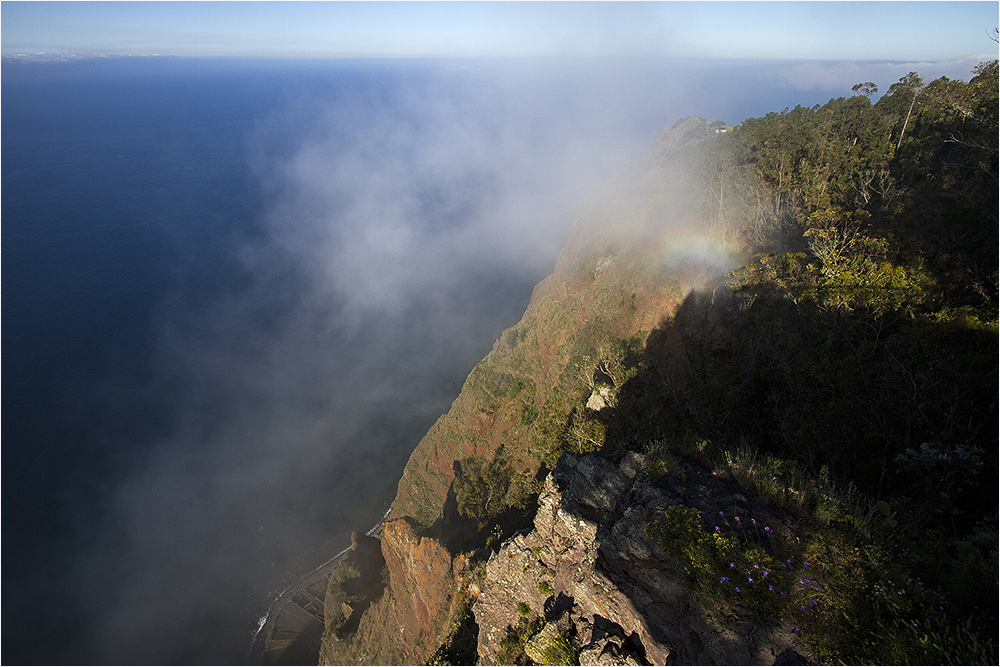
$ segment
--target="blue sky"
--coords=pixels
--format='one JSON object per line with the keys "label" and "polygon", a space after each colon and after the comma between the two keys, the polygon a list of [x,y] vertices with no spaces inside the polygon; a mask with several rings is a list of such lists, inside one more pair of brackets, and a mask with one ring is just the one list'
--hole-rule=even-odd
{"label": "blue sky", "polygon": [[424,56],[491,57],[498,56],[638,56],[938,61],[976,54],[997,55],[997,45],[989,36],[998,23],[998,2],[552,2],[12,2],[0,3],[1,53],[73,52],[96,54],[164,54],[188,56],[285,57]]}

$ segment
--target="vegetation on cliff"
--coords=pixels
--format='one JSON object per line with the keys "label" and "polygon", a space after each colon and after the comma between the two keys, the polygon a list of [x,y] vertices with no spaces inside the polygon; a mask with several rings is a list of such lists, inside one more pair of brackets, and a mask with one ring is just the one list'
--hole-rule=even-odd
{"label": "vegetation on cliff", "polygon": [[502,334],[491,353],[471,373],[459,397],[414,451],[400,484],[392,516],[408,516],[455,551],[469,551],[531,525],[531,495],[563,451],[620,459],[632,450],[642,453],[649,477],[683,476],[685,460],[734,483],[797,526],[782,532],[720,507],[717,515],[681,505],[647,525],[645,533],[687,570],[686,581],[712,621],[722,628],[771,615],[791,618],[816,660],[875,663],[991,663],[997,660],[998,128],[997,61],[982,64],[969,82],[942,79],[926,84],[913,72],[872,103],[873,85],[860,83],[852,97],[748,120],[733,129],[686,118],[659,137],[644,161],[589,200],[553,274],[537,287],[522,322]]}
{"label": "vegetation on cliff", "polygon": [[[692,296],[650,336],[637,362],[645,371],[620,392],[619,408],[606,422],[610,444],[631,440],[667,442],[666,454],[693,457],[762,498],[809,521],[810,533],[793,558],[814,564],[810,597],[783,603],[782,610],[811,612],[800,626],[820,659],[873,663],[991,663],[996,661],[997,588],[997,64],[983,64],[969,84],[940,80],[923,87],[917,75],[906,77],[874,106],[864,96],[748,121],[719,148],[716,176],[734,198],[720,200],[720,210],[741,211],[746,242],[766,253],[727,277],[727,288]],[[652,529],[688,566],[707,606],[724,590],[741,601],[742,614],[768,613],[769,605],[747,602],[756,592],[746,565],[772,568],[781,550],[771,543],[758,555],[750,545],[733,554],[724,523],[719,531],[709,516],[700,521],[664,521]],[[725,571],[734,561],[743,585],[739,593]],[[749,177],[758,191],[731,187]]]}

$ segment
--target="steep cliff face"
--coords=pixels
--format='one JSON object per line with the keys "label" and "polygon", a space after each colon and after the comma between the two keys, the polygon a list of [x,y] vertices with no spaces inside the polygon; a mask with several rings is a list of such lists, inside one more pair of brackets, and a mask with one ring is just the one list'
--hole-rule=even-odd
{"label": "steep cliff face", "polygon": [[[420,535],[413,520],[405,518],[385,523],[379,553],[359,553],[357,546],[332,577],[327,597],[327,629],[320,654],[320,664],[424,664],[442,642],[444,631],[463,597],[469,575],[466,556],[453,557],[436,539]],[[378,587],[377,595],[350,595],[356,591],[371,591]],[[384,579],[380,569],[384,563],[389,585],[383,589]]]}
{"label": "steep cliff face", "polygon": [[391,518],[407,516],[428,527],[441,515],[454,475],[454,462],[468,456],[493,454],[502,444],[524,473],[532,476],[542,463],[552,467],[559,450],[553,435],[565,426],[567,415],[583,392],[589,393],[581,369],[600,360],[603,346],[613,339],[623,340],[648,333],[678,304],[690,287],[720,274],[729,264],[719,240],[707,228],[705,203],[692,185],[694,177],[680,168],[686,150],[706,136],[707,126],[702,119],[686,119],[662,134],[642,164],[598,190],[582,205],[572,234],[562,252],[553,273],[537,285],[521,322],[503,333],[488,356],[472,372],[450,410],[438,420],[414,450],[403,473],[392,508]]}
{"label": "steep cliff face", "polygon": [[[589,381],[612,340],[641,339],[675,308],[691,285],[720,270],[688,252],[693,237],[707,243],[703,227],[703,202],[691,197],[690,177],[678,168],[685,150],[705,137],[707,125],[700,119],[687,119],[661,134],[641,165],[594,192],[582,205],[573,230],[552,274],[537,285],[521,322],[503,333],[490,353],[472,372],[450,410],[437,421],[414,450],[402,476],[381,544],[390,584],[384,596],[370,605],[346,640],[327,632],[322,659],[327,662],[419,663],[429,658],[469,593],[471,577],[465,557],[451,555],[436,537],[451,543],[442,532],[462,530],[445,511],[453,490],[455,462],[470,456],[490,457],[501,448],[519,474],[530,480],[541,467],[552,468],[563,449],[585,450],[594,444],[569,442],[567,431],[575,410],[581,410],[595,389]],[[665,654],[644,630],[652,654],[661,657]],[[614,399],[609,387],[597,390],[604,403]],[[625,622],[632,632],[641,626]]]}
{"label": "steep cliff face", "polygon": [[383,553],[390,572],[392,592],[400,622],[399,632],[404,644],[408,647],[407,656],[416,662],[424,662],[437,647],[441,638],[435,630],[441,628],[451,611],[462,586],[467,567],[464,554],[453,558],[441,544],[432,538],[418,535],[412,522],[406,518],[386,523],[383,541]]}
{"label": "steep cliff face", "polygon": [[680,475],[658,481],[645,474],[643,457],[631,451],[619,464],[592,454],[580,460],[567,452],[546,480],[532,531],[509,540],[486,564],[484,580],[473,609],[479,630],[479,664],[503,664],[511,660],[511,630],[535,624],[525,645],[526,655],[542,665],[560,645],[583,664],[690,664],[764,664],[804,662],[802,649],[795,640],[794,623],[776,620],[764,627],[735,626],[723,632],[710,623],[682,583],[684,573],[643,530],[673,504],[686,504],[708,515],[718,507],[737,507],[759,512],[745,496],[693,465],[685,463]]}

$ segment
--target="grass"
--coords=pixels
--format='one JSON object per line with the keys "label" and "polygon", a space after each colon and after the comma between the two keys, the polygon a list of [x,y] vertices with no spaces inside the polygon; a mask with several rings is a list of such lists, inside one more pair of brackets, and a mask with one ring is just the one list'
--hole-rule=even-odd
{"label": "grass", "polygon": [[720,509],[711,528],[702,527],[703,519],[697,509],[682,505],[669,507],[663,519],[646,525],[646,534],[682,565],[688,585],[693,589],[703,608],[718,626],[731,627],[735,622],[750,617],[780,616],[798,606],[815,607],[813,578],[803,572],[810,564],[789,553],[785,542],[771,526],[750,516],[730,514]]}
{"label": "grass", "polygon": [[816,496],[815,484],[806,478],[799,467],[793,462],[761,454],[749,448],[741,448],[723,453],[724,461],[716,470],[762,500],[779,509],[802,515],[808,514],[811,508],[815,506]]}
{"label": "grass", "polygon": [[528,659],[524,652],[525,645],[533,636],[539,632],[544,625],[544,621],[541,617],[533,616],[529,618],[521,616],[516,627],[508,626],[504,635],[499,642],[500,652],[497,658],[497,664],[502,665],[528,664]]}
{"label": "grass", "polygon": [[579,659],[578,654],[567,639],[560,635],[556,635],[540,650],[541,658],[540,664],[545,665],[575,665],[579,663]]}
{"label": "grass", "polygon": [[681,469],[679,459],[671,452],[666,440],[661,438],[648,441],[645,450],[645,473],[656,480],[664,476],[677,476],[683,479],[684,474]]}

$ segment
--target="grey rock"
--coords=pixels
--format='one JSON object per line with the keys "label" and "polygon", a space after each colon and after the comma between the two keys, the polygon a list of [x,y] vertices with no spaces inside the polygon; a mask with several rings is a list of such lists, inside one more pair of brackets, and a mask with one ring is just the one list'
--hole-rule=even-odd
{"label": "grey rock", "polygon": [[737,503],[733,489],[707,472],[685,462],[683,492],[675,492],[668,485],[678,480],[652,480],[643,472],[644,460],[640,454],[630,453],[618,464],[594,454],[581,458],[565,453],[544,482],[532,531],[510,538],[489,561],[473,610],[479,629],[479,664],[497,664],[500,639],[519,622],[518,603],[527,604],[532,614],[549,621],[530,643],[529,657],[538,662],[544,648],[553,646],[556,634],[572,644],[582,664],[664,664],[668,661],[685,664],[772,664],[777,656],[802,655],[809,653],[777,619],[773,627],[725,630],[713,626],[683,584],[682,569],[645,535],[645,526],[671,505],[684,502],[708,514],[721,502]]}

